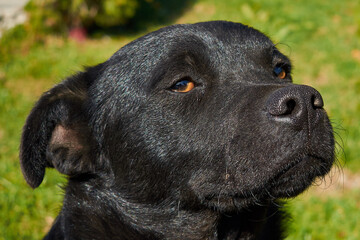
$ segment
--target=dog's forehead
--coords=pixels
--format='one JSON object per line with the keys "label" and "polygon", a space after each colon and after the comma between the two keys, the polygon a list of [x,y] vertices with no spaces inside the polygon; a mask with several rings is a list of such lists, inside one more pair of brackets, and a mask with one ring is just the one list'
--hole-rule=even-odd
{"label": "dog's forehead", "polygon": [[213,21],[194,24],[182,24],[169,26],[150,33],[132,42],[121,49],[113,55],[111,59],[116,59],[120,56],[126,55],[131,57],[135,60],[131,63],[140,63],[148,59],[155,62],[163,56],[169,55],[169,52],[175,49],[186,51],[191,51],[200,46],[205,46],[209,49],[209,53],[214,52],[221,56],[225,56],[229,57],[233,55],[240,55],[249,52],[253,55],[255,51],[260,52],[263,50],[273,49],[274,45],[267,36],[255,29],[239,23],[220,21]]}
{"label": "dog's forehead", "polygon": [[272,47],[273,44],[268,37],[259,31],[255,29],[245,25],[238,23],[219,21],[209,22],[195,24],[194,27],[200,29],[199,33],[203,36],[204,41],[205,41],[210,45],[215,42],[220,42],[228,46],[233,49],[237,47],[246,48],[255,48]]}

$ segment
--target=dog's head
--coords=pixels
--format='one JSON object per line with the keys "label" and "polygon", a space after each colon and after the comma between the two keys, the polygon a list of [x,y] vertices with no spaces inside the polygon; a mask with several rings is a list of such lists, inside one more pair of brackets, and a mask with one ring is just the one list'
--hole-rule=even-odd
{"label": "dog's head", "polygon": [[321,95],[312,87],[292,84],[290,62],[265,35],[244,25],[227,22],[210,22],[191,25],[177,25],[161,29],[138,39],[122,48],[106,62],[67,79],[43,95],[32,111],[25,125],[21,147],[21,166],[26,180],[34,188],[42,182],[46,167],[54,167],[74,180],[87,181],[91,178],[138,202],[155,203],[171,199],[194,206],[202,205],[228,210],[258,201],[295,196],[307,188],[315,178],[328,172],[334,160],[334,142],[331,125],[324,109]]}

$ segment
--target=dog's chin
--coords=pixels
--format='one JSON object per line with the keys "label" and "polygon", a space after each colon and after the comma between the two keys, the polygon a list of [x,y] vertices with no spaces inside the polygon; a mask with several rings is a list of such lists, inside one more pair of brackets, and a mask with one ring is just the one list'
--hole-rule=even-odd
{"label": "dog's chin", "polygon": [[269,193],[276,198],[290,198],[294,197],[298,195],[307,189],[314,181],[318,177],[322,177],[326,175],[330,170],[333,162],[333,159],[328,160],[318,156],[312,155],[307,155],[288,167],[278,174],[276,178],[272,181]]}
{"label": "dog's chin", "polygon": [[267,205],[271,201],[279,199],[293,198],[305,191],[314,181],[318,177],[324,176],[330,171],[332,164],[332,160],[326,160],[320,157],[311,155],[307,155],[290,164],[283,169],[272,179],[260,189],[249,189],[245,195],[242,190],[242,194],[236,194],[236,190],[232,190],[229,194],[224,193],[216,195],[217,194],[210,194],[202,198],[202,203],[206,206],[214,210],[221,212],[229,212],[238,211],[253,205]]}

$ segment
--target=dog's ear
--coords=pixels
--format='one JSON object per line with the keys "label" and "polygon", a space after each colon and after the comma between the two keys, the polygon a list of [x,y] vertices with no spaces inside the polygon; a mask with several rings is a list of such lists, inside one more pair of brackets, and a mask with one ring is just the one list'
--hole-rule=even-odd
{"label": "dog's ear", "polygon": [[95,171],[95,158],[91,152],[95,146],[92,134],[88,124],[89,117],[85,106],[88,98],[88,89],[96,72],[93,68],[69,78],[42,95],[32,110],[26,121],[23,131],[20,149],[20,163],[23,174],[27,182],[31,187],[35,188],[39,186],[43,180],[46,167],[52,167],[57,169],[61,173],[71,176],[78,175],[84,173],[90,173]]}

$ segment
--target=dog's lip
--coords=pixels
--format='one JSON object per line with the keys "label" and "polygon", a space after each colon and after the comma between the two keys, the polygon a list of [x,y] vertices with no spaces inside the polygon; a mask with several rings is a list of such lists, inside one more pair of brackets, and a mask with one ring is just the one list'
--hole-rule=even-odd
{"label": "dog's lip", "polygon": [[[236,205],[236,203],[245,204],[250,201],[254,198],[258,201],[265,200],[267,200],[278,197],[267,194],[272,191],[271,189],[287,181],[287,177],[293,174],[301,164],[305,163],[304,161],[329,162],[325,158],[315,154],[306,153],[302,153],[286,159],[285,161],[290,162],[282,168],[272,177],[263,185],[257,188],[244,190],[239,192],[234,189],[230,187],[229,188],[225,187],[220,193],[209,193],[202,196],[203,201],[208,203],[214,206],[230,207]],[[306,169],[301,170],[306,172]],[[268,189],[265,192],[264,189]]]}
{"label": "dog's lip", "polygon": [[[313,154],[299,154],[295,156],[290,158],[295,160],[286,160],[290,163],[287,164],[272,177],[262,186],[256,189],[251,189],[251,193],[254,194],[262,193],[264,188],[268,189],[270,187],[277,184],[282,178],[296,170],[297,167],[305,161],[308,161],[312,159],[316,161],[323,162],[327,162],[326,159],[320,156]],[[231,193],[226,196],[226,197],[224,195],[224,198],[229,198],[242,199],[248,198],[247,194],[237,193]],[[208,195],[206,199],[211,199],[212,195]]]}
{"label": "dog's lip", "polygon": [[290,171],[295,168],[299,165],[305,161],[309,161],[307,160],[312,159],[322,162],[327,161],[322,157],[317,155],[311,154],[304,154],[293,158],[296,160],[292,161],[288,164],[277,174],[275,176],[273,179],[274,180],[278,179],[285,175]]}
{"label": "dog's lip", "polygon": [[313,177],[319,177],[325,175],[330,171],[333,161],[330,159],[314,154],[309,153],[298,157],[294,162],[285,167],[268,182],[268,189],[276,188],[283,184],[286,184],[292,177],[292,175],[297,175],[297,171],[304,171],[302,172],[308,171],[313,172],[312,166],[316,165],[316,172],[313,173]]}
{"label": "dog's lip", "polygon": [[302,162],[306,160],[307,156],[306,154],[305,156],[297,157],[296,156],[295,161],[292,161],[283,168],[274,178],[275,179],[276,179],[287,173],[289,171],[294,168]]}

